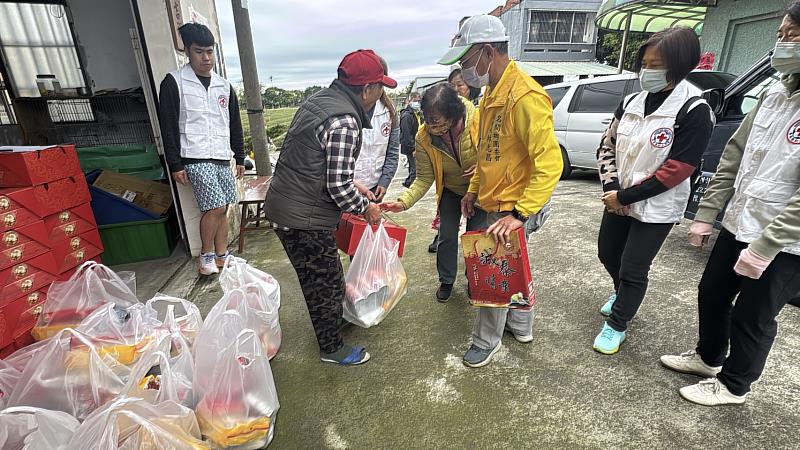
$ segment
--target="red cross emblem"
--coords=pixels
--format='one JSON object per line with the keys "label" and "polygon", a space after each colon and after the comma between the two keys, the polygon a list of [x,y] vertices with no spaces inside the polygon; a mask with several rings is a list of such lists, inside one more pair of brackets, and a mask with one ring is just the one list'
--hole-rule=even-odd
{"label": "red cross emblem", "polygon": [[659,128],[652,133],[650,138],[650,142],[653,147],[660,148],[665,148],[671,145],[673,141],[674,135],[674,131],[670,128]]}
{"label": "red cross emblem", "polygon": [[226,108],[228,103],[228,102],[227,98],[223,95],[220,95],[218,99],[218,103],[222,108]]}
{"label": "red cross emblem", "polygon": [[391,125],[388,121],[387,123],[384,123],[381,127],[382,136],[387,137],[390,135],[391,129]]}
{"label": "red cross emblem", "polygon": [[787,132],[787,141],[790,143],[795,145],[800,144],[800,119],[791,124]]}

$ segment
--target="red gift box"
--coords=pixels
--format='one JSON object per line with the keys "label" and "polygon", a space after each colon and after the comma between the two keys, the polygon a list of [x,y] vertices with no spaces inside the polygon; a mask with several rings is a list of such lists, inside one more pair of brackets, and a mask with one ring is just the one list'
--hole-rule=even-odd
{"label": "red gift box", "polygon": [[[17,349],[14,345],[8,345],[8,346],[1,348],[0,349],[0,359],[5,359],[13,354]],[[8,395],[10,394],[6,394],[4,395]]]}
{"label": "red gift box", "polygon": [[58,272],[53,255],[50,251],[25,262],[24,262],[0,271],[0,304],[26,296],[42,288],[47,289],[52,281],[56,278],[53,274]]}
{"label": "red gift box", "polygon": [[103,250],[102,242],[99,233],[96,228],[76,236],[60,240],[52,243],[52,253],[56,270],[53,274],[60,274],[76,267],[82,264],[87,260],[91,259],[101,254]]}
{"label": "red gift box", "polygon": [[4,210],[3,205],[8,205],[4,197],[0,197],[0,231],[4,232],[16,229],[33,223],[42,219],[35,214],[35,213],[18,205],[15,209],[8,208]]}
{"label": "red gift box", "polygon": [[462,235],[461,240],[468,280],[470,299],[473,306],[494,307],[528,310],[532,308],[536,300],[524,231],[522,227],[511,234],[510,246],[504,246],[495,242],[493,236],[486,236],[484,231],[467,232]]}
{"label": "red gift box", "polygon": [[6,269],[11,266],[28,260],[45,253],[49,250],[50,246],[47,229],[43,221],[39,220],[31,224],[16,229],[2,233],[2,239],[0,242],[0,270]]}
{"label": "red gift box", "polygon": [[42,313],[44,303],[46,299],[46,295],[42,291],[38,291],[5,303],[0,303],[0,347],[4,347],[14,343],[16,338],[19,338],[21,343],[26,343],[24,334],[28,334],[38,320],[38,315]]}
{"label": "red gift box", "polygon": [[[367,224],[363,217],[343,212],[336,234],[337,247],[349,256],[353,256],[355,253]],[[396,224],[387,221],[383,221],[384,227],[388,235],[393,239],[399,241],[398,256],[402,257],[404,252],[404,246],[407,233],[406,229]],[[377,230],[377,226],[372,225],[373,230]]]}
{"label": "red gift box", "polygon": [[65,145],[50,147],[0,147],[0,187],[11,187],[34,186],[73,176],[82,176],[82,172],[74,145]]}
{"label": "red gift box", "polygon": [[70,209],[45,217],[44,222],[48,230],[50,230],[49,237],[50,242],[55,242],[85,233],[95,229],[97,227],[90,203],[86,203]]}
{"label": "red gift box", "polygon": [[85,178],[81,175],[67,178],[31,187],[0,189],[0,213],[23,208],[41,218],[90,202],[91,198]]}

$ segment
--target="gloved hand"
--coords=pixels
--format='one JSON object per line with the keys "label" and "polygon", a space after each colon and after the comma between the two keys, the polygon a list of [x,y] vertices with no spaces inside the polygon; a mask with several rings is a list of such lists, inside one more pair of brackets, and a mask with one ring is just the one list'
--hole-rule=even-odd
{"label": "gloved hand", "polygon": [[707,241],[713,230],[713,225],[708,223],[693,221],[689,229],[688,238],[690,245],[697,247],[702,247]]}
{"label": "gloved hand", "polygon": [[738,274],[753,279],[759,279],[772,260],[768,260],[752,252],[749,248],[742,250],[733,270]]}

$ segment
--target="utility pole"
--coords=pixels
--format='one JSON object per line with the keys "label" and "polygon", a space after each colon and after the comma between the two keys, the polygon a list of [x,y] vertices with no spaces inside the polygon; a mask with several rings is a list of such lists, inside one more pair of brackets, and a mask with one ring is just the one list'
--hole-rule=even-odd
{"label": "utility pole", "polygon": [[242,74],[245,89],[246,105],[257,172],[258,176],[273,175],[266,141],[266,136],[262,102],[248,9],[247,0],[231,0]]}

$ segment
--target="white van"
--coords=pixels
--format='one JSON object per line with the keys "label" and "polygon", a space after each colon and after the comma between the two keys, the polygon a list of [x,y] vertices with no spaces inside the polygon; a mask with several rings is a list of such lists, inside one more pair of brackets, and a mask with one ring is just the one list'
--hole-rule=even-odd
{"label": "white van", "polygon": [[[627,94],[642,91],[636,73],[625,74],[599,77],[549,85],[544,87],[551,98],[553,105],[555,133],[561,148],[564,165],[562,179],[569,177],[573,168],[596,169],[596,154],[602,135],[612,121],[614,112]],[[697,90],[696,95],[700,96],[704,90],[727,87],[736,77],[724,72],[705,71],[695,70],[686,78]]]}

